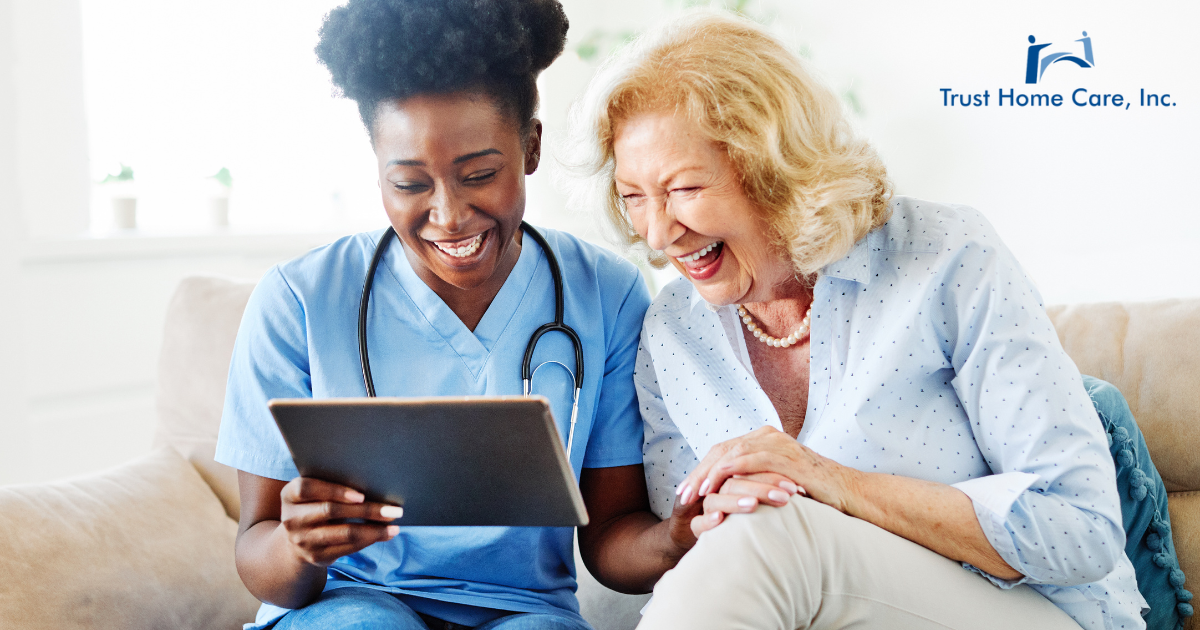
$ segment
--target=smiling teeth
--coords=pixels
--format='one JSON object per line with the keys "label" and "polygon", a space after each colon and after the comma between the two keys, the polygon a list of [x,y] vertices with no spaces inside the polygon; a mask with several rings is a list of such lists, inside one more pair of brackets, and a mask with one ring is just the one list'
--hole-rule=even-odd
{"label": "smiling teeth", "polygon": [[440,243],[435,242],[435,245],[442,251],[456,258],[464,258],[474,254],[479,248],[483,238],[482,232],[466,245],[457,248],[444,246]]}
{"label": "smiling teeth", "polygon": [[683,257],[677,257],[678,262],[685,263],[695,261],[706,255],[723,242],[717,241],[694,253]]}

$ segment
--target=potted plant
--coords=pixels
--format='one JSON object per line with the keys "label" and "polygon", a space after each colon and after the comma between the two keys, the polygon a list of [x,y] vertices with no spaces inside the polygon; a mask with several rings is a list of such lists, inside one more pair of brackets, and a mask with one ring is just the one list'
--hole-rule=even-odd
{"label": "potted plant", "polygon": [[115,174],[109,174],[99,183],[109,188],[115,226],[119,229],[130,230],[135,229],[137,225],[136,216],[137,200],[134,188],[134,171],[130,166],[121,163],[119,172]]}
{"label": "potted plant", "polygon": [[209,209],[211,226],[218,228],[226,228],[229,224],[229,200],[232,190],[233,178],[228,168],[223,167],[216,173],[207,178],[216,183],[211,188],[211,193],[209,197]]}

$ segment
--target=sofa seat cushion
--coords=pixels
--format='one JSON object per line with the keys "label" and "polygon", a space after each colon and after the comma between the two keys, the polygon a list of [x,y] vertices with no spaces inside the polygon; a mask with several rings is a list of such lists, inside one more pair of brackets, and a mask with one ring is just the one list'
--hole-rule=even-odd
{"label": "sofa seat cushion", "polygon": [[234,567],[233,552],[237,526],[197,471],[174,450],[163,446],[149,455],[112,470],[65,482],[0,488],[0,572],[10,584],[0,590],[0,628],[19,630],[42,628],[200,629],[205,628],[234,629],[253,619],[259,603],[244,587]]}

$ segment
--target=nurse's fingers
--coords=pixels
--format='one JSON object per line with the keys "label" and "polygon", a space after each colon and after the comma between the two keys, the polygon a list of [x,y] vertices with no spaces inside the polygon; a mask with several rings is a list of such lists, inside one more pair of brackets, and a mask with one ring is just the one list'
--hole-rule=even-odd
{"label": "nurse's fingers", "polygon": [[702,514],[703,506],[698,502],[694,502],[688,505],[683,505],[678,496],[675,501],[669,523],[669,531],[671,539],[679,549],[685,552],[695,545],[697,539],[691,528],[691,522],[694,517]]}
{"label": "nurse's fingers", "polygon": [[[778,507],[782,506],[787,504],[794,492],[788,493],[777,485],[769,484],[742,478],[727,479],[720,489],[718,494],[710,494],[709,497],[718,497],[727,495],[744,498],[754,498],[757,502]],[[704,508],[708,509],[708,497],[706,497]],[[797,487],[792,483],[793,488]]]}
{"label": "nurse's fingers", "polygon": [[358,519],[385,523],[402,517],[404,508],[378,503],[349,504],[326,501],[291,504],[285,504],[281,510],[281,521],[289,530],[307,527],[315,527],[330,523],[342,522],[348,519]]}
{"label": "nurse's fingers", "polygon": [[737,495],[717,493],[709,493],[703,501],[705,516],[713,518],[713,514],[718,512],[728,514],[754,512],[760,503],[757,497],[746,495]]}
{"label": "nurse's fingers", "polygon": [[[704,514],[694,517],[691,521],[692,532],[698,538],[701,534],[714,528],[724,521],[726,515],[730,514],[754,512],[759,505],[778,506],[786,504],[792,495],[784,492],[778,486],[745,479],[734,478],[726,481],[719,492],[711,492],[703,498]],[[727,489],[734,490],[738,492],[728,492]]]}
{"label": "nurse's fingers", "polygon": [[343,556],[356,552],[374,543],[389,540],[398,534],[400,527],[393,525],[381,525],[362,523],[345,523],[304,530],[303,533],[289,534],[289,538],[297,550],[299,556],[308,563],[323,566],[327,566]]}
{"label": "nurse's fingers", "polygon": [[691,528],[694,536],[698,538],[705,532],[710,530],[718,525],[723,521],[725,516],[723,512],[718,511],[710,514],[708,513],[694,517],[691,522]]}
{"label": "nurse's fingers", "polygon": [[349,487],[320,479],[305,477],[299,477],[287,483],[283,488],[280,495],[283,503],[299,503],[331,501],[345,503],[361,503],[365,502],[365,496],[360,492]]}

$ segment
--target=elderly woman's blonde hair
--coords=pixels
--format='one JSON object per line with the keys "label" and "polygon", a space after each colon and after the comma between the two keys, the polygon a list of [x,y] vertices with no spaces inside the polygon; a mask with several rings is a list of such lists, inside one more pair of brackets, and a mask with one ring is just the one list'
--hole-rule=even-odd
{"label": "elderly woman's blonde hair", "polygon": [[836,96],[814,78],[799,59],[758,25],[723,13],[704,11],[685,15],[648,34],[611,58],[601,69],[572,113],[572,154],[565,159],[568,167],[584,176],[572,190],[572,206],[587,207],[601,201],[617,238],[659,268],[667,263],[665,256],[650,250],[632,227],[614,183],[614,136],[620,123],[642,112],[673,111],[684,116],[727,152],[747,195],[772,226],[779,246],[789,253],[798,276],[807,277],[846,254],[861,237],[888,220],[892,188],[881,160],[868,143],[855,135]]}

